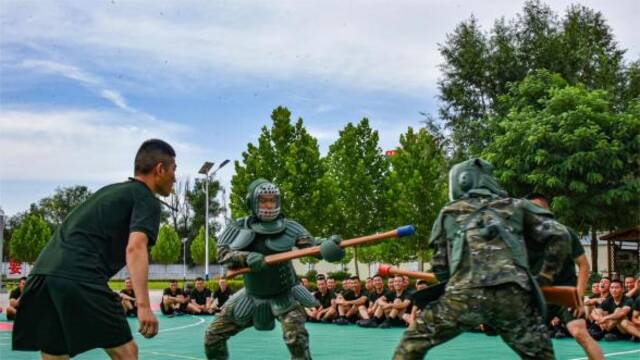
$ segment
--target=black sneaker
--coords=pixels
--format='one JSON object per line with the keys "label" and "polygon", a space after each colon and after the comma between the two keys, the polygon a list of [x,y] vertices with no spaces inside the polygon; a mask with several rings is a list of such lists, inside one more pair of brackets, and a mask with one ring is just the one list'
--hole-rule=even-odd
{"label": "black sneaker", "polygon": [[357,321],[357,323],[356,324],[361,327],[368,328],[373,327],[377,327],[377,323],[372,319],[364,319]]}
{"label": "black sneaker", "polygon": [[607,341],[615,341],[619,339],[619,338],[616,334],[610,333],[608,333],[604,335],[604,339]]}
{"label": "black sneaker", "polygon": [[389,319],[385,319],[378,327],[378,328],[387,329],[392,327],[391,321]]}
{"label": "black sneaker", "polygon": [[346,318],[342,317],[341,317],[334,320],[333,323],[337,325],[348,325],[349,323],[349,322]]}

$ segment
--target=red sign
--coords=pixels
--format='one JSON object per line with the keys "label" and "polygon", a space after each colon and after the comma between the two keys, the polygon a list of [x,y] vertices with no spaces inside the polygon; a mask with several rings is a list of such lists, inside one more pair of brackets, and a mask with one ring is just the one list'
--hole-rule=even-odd
{"label": "red sign", "polygon": [[397,150],[389,150],[385,152],[385,156],[389,157],[393,156],[397,154]]}
{"label": "red sign", "polygon": [[17,262],[13,260],[10,260],[9,265],[9,275],[20,274],[22,273],[21,263]]}

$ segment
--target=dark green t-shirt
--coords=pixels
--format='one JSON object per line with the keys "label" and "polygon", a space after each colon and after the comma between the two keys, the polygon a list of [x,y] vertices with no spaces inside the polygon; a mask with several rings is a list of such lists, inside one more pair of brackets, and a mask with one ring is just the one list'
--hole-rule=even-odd
{"label": "dark green t-shirt", "polygon": [[190,299],[193,299],[199,305],[206,305],[206,299],[211,297],[212,295],[211,291],[207,288],[204,288],[203,291],[198,291],[197,289],[193,289],[190,294]]}
{"label": "dark green t-shirt", "polygon": [[384,296],[387,300],[392,297],[393,297],[392,292],[388,290],[385,288],[383,288],[381,293],[377,293],[375,288],[374,287],[373,291],[369,292],[369,296],[368,298],[370,303],[375,303],[380,297]]}
{"label": "dark green t-shirt", "polygon": [[130,232],[142,232],[147,235],[149,248],[155,243],[159,227],[161,209],[159,201],[144,183],[132,179],[126,182],[109,185],[99,190],[70,213],[58,228],[49,242],[38,258],[30,274],[59,276],[80,281],[105,283],[126,265],[126,249]]}
{"label": "dark green t-shirt", "polygon": [[[601,304],[598,307],[604,310],[609,314],[613,314],[617,308],[627,307],[633,309],[634,304],[633,300],[623,295],[619,303],[616,303],[613,297],[611,296],[608,298]],[[632,311],[627,314],[627,319],[631,319]]]}
{"label": "dark green t-shirt", "polygon": [[327,291],[324,295],[318,290],[313,294],[317,301],[321,304],[322,308],[329,308],[331,305],[331,301],[336,297],[334,293],[332,291],[328,290]]}
{"label": "dark green t-shirt", "polygon": [[[559,272],[555,276],[553,285],[568,286],[577,286],[577,281],[575,259],[584,254],[586,254],[578,236],[572,229],[568,228],[571,238],[571,252],[564,262]],[[530,265],[530,271],[534,276],[540,272],[544,259],[544,249],[532,246],[529,243],[527,248]]]}

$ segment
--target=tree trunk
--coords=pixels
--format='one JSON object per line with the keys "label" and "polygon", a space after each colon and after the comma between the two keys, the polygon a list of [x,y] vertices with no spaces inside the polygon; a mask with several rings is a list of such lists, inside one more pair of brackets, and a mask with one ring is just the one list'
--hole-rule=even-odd
{"label": "tree trunk", "polygon": [[423,256],[421,253],[418,257],[418,272],[424,272],[424,263]]}
{"label": "tree trunk", "polygon": [[591,257],[592,269],[592,273],[598,273],[598,241],[597,232],[596,230],[593,226],[591,229]]}
{"label": "tree trunk", "polygon": [[354,247],[354,253],[355,271],[355,275],[359,277],[359,273],[358,258],[358,246]]}

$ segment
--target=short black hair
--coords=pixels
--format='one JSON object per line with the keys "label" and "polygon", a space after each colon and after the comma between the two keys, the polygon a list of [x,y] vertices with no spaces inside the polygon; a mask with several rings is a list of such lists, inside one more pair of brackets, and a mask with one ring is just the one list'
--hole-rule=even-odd
{"label": "short black hair", "polygon": [[158,139],[149,139],[142,143],[136,155],[134,163],[134,175],[142,175],[150,173],[156,165],[160,162],[166,167],[171,163],[171,159],[175,158],[176,154],[173,148],[165,141]]}
{"label": "short black hair", "polygon": [[416,281],[416,285],[425,284],[426,284],[426,281],[422,279],[419,279]]}
{"label": "short black hair", "polygon": [[23,280],[25,280],[26,282],[27,278],[28,277],[22,276],[24,277],[20,277],[19,282]]}
{"label": "short black hair", "polygon": [[610,284],[618,283],[622,288],[623,284],[622,281],[619,280],[619,279],[615,279],[611,281]]}
{"label": "short black hair", "polygon": [[359,277],[356,275],[352,275],[354,276],[350,276],[349,279],[351,280],[355,280],[360,281]]}
{"label": "short black hair", "polygon": [[198,277],[194,280],[197,281],[204,281],[204,278],[200,277]]}
{"label": "short black hair", "polygon": [[172,280],[171,279],[170,284],[176,283],[177,285],[177,280]]}
{"label": "short black hair", "polygon": [[527,194],[525,197],[525,199],[530,200],[538,199],[542,199],[546,201],[546,202],[550,202],[549,201],[548,197],[541,193],[535,192],[534,192]]}
{"label": "short black hair", "polygon": [[381,278],[382,280],[382,275],[378,274],[375,274],[373,277],[374,280],[377,276],[377,278]]}
{"label": "short black hair", "polygon": [[316,280],[325,280],[326,278],[324,274],[319,274],[316,276]]}
{"label": "short black hair", "polygon": [[327,280],[331,280],[329,279],[334,280],[336,279],[332,276],[327,276]]}

